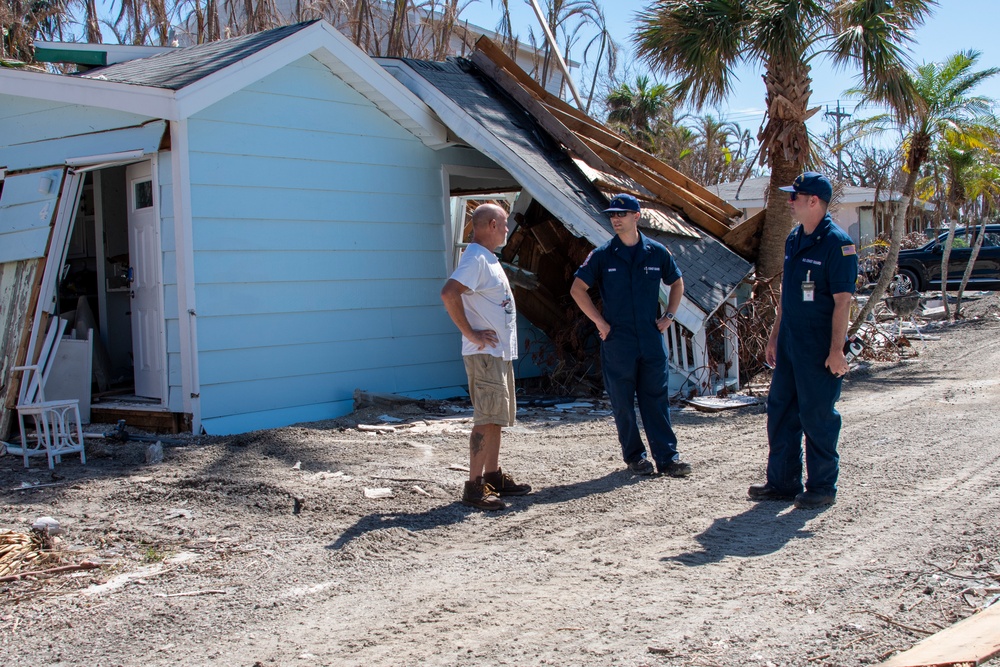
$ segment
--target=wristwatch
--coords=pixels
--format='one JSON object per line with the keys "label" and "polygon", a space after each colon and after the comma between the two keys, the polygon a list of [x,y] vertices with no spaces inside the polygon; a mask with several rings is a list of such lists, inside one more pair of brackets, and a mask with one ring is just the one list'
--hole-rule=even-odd
{"label": "wristwatch", "polygon": [[668,312],[663,316],[672,321],[673,321],[675,316],[674,317],[674,313],[670,312]]}

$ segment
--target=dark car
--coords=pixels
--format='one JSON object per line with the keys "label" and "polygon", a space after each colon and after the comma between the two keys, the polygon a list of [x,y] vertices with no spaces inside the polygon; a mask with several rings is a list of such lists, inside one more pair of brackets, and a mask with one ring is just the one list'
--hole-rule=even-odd
{"label": "dark car", "polygon": [[[897,272],[904,281],[909,281],[913,289],[920,291],[941,289],[941,265],[944,243],[947,236],[946,231],[920,248],[900,251]],[[986,232],[967,287],[971,290],[1000,290],[1000,225],[986,225]],[[957,228],[949,260],[948,279],[948,289],[958,289],[970,258],[977,228],[970,228],[966,236],[966,228]]]}

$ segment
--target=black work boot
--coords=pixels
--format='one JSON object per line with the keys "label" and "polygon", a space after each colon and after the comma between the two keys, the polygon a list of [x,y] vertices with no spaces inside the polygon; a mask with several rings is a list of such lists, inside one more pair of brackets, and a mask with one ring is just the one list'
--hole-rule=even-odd
{"label": "black work boot", "polygon": [[748,490],[749,499],[761,501],[766,500],[790,501],[795,498],[794,494],[784,493],[765,483],[766,484],[755,484],[750,486]]}

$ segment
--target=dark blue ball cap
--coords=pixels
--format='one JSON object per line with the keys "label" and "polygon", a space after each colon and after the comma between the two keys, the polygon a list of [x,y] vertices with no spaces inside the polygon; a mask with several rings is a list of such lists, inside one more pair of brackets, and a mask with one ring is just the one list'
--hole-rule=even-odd
{"label": "dark blue ball cap", "polygon": [[604,209],[605,213],[621,211],[636,212],[640,212],[641,208],[639,202],[634,196],[627,194],[618,194],[611,200],[608,208]]}
{"label": "dark blue ball cap", "polygon": [[832,200],[833,189],[832,185],[828,178],[819,172],[807,171],[798,176],[791,186],[778,187],[783,191],[817,196],[828,204]]}

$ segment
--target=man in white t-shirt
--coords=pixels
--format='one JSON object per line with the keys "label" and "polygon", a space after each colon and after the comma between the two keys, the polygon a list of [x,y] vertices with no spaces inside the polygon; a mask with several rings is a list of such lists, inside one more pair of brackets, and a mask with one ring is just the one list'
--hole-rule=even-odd
{"label": "man in white t-shirt", "polygon": [[470,476],[464,487],[462,503],[485,510],[500,510],[506,507],[500,497],[527,494],[532,488],[526,484],[519,484],[498,466],[502,427],[514,425],[516,408],[512,359],[517,357],[516,311],[509,283],[501,265],[493,250],[507,242],[507,212],[495,204],[482,204],[472,214],[473,239],[463,253],[458,265],[441,292],[441,298],[449,315],[462,334],[462,352],[469,383],[469,392],[474,410],[474,424],[470,441]]}

